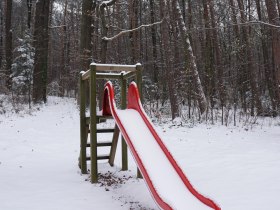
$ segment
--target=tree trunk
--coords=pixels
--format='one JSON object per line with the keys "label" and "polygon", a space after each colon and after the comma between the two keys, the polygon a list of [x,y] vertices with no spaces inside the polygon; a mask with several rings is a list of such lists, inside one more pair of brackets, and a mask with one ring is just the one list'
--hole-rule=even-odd
{"label": "tree trunk", "polygon": [[99,8],[100,8],[101,24],[101,36],[102,40],[101,47],[101,63],[106,63],[107,51],[107,47],[108,41],[103,37],[107,37],[108,33],[108,27],[105,14],[105,8],[111,6],[115,4],[116,0],[109,0],[111,1],[106,1],[102,2]]}
{"label": "tree trunk", "polygon": [[222,57],[222,53],[221,49],[218,35],[218,31],[215,19],[214,8],[214,4],[213,0],[208,0],[209,10],[210,10],[211,22],[211,27],[213,28],[212,35],[213,41],[213,45],[215,56],[215,62],[217,71],[216,76],[218,80],[218,91],[220,96],[221,106],[224,107],[225,105],[226,96],[226,92],[224,83],[223,78],[224,73],[223,68]]}
{"label": "tree trunk", "polygon": [[41,0],[36,2],[35,22],[34,29],[34,37],[35,57],[34,61],[33,84],[33,102],[37,103],[42,102],[46,102],[47,100],[46,92],[47,84],[48,57],[48,48],[49,32],[48,30],[50,2],[49,0]]}
{"label": "tree trunk", "polygon": [[[243,35],[246,47],[249,74],[250,86],[252,94],[251,109],[251,115],[255,114],[254,113],[254,107],[256,107],[258,115],[262,114],[263,110],[262,104],[260,98],[260,93],[257,81],[256,69],[257,71],[256,61],[254,60],[253,51],[253,47],[250,40],[250,36],[249,30],[250,26],[246,27],[247,26],[243,27]],[[242,0],[237,0],[240,12],[241,20],[242,23],[246,23],[247,21],[244,10],[244,5]]]}
{"label": "tree trunk", "polygon": [[3,52],[4,48],[3,43],[4,35],[3,30],[4,32],[4,22],[3,24],[4,18],[3,19],[4,15],[3,2],[1,2],[0,5],[0,69],[2,68]]}
{"label": "tree trunk", "polygon": [[27,0],[27,25],[29,30],[31,27],[31,22],[32,8],[32,0]]}
{"label": "tree trunk", "polygon": [[214,64],[213,41],[213,37],[212,30],[208,29],[211,27],[210,22],[211,24],[207,0],[203,0],[203,11],[204,23],[206,30],[205,29],[204,42],[204,48],[203,52],[205,73],[205,93],[210,102],[210,106],[213,107],[214,105],[215,85],[214,81],[215,75]]}
{"label": "tree trunk", "polygon": [[5,55],[6,63],[5,70],[6,82],[6,86],[9,90],[11,87],[11,82],[10,78],[12,63],[12,40],[13,32],[11,27],[12,11],[12,4],[13,0],[6,0],[6,10],[5,29]]}
{"label": "tree trunk", "polygon": [[280,0],[277,0],[277,4],[279,19],[280,17]]}
{"label": "tree trunk", "polygon": [[[140,62],[140,43],[139,41],[140,33],[137,29],[137,31],[130,32],[129,36],[130,40],[131,49],[132,53],[132,63],[135,63]],[[130,0],[129,16],[130,24],[130,29],[133,29],[138,27],[139,26],[138,19],[139,1],[137,0]]]}
{"label": "tree trunk", "polygon": [[[272,48],[273,54],[274,70],[274,74],[276,90],[275,90],[278,103],[278,106],[280,106],[280,29],[278,28],[273,28],[271,29],[272,39]],[[274,24],[272,25],[280,26],[280,21],[279,17],[277,13],[276,4],[275,0],[265,0],[266,4],[269,21],[269,23]]]}
{"label": "tree trunk", "polygon": [[166,2],[160,1],[161,18],[165,17],[161,26],[162,26],[161,30],[162,40],[163,55],[166,67],[165,71],[166,75],[169,96],[171,107],[171,111],[172,119],[174,119],[179,116],[178,103],[178,101],[175,87],[174,72],[173,67],[171,61],[171,57],[172,55],[170,43],[169,25],[171,20],[170,19],[169,12],[166,4],[169,2]]}
{"label": "tree trunk", "polygon": [[172,4],[176,5],[176,13],[180,31],[184,39],[184,40],[185,60],[189,62],[189,67],[193,75],[193,83],[194,81],[197,96],[197,100],[199,105],[200,112],[203,113],[206,111],[207,106],[207,102],[203,89],[198,71],[196,63],[196,59],[193,53],[192,47],[190,44],[188,32],[184,21],[178,1],[179,0],[172,0]]}
{"label": "tree trunk", "polygon": [[[158,72],[157,58],[157,54],[156,37],[156,31],[155,27],[151,27],[152,44],[152,48],[153,58],[152,63],[153,61],[153,79],[154,83],[158,84],[158,76],[159,70]],[[154,23],[155,21],[155,15],[154,4],[154,0],[150,0],[150,9],[151,23]]]}
{"label": "tree trunk", "polygon": [[[274,80],[273,79],[273,67],[272,69],[269,63],[269,57],[268,46],[266,36],[269,36],[265,30],[263,25],[262,27],[261,25],[261,34],[262,52],[263,60],[264,72],[266,81],[265,82],[268,89],[269,94],[273,111],[273,116],[275,116],[276,112],[277,101],[275,93],[276,93],[276,85]],[[261,9],[260,0],[255,0],[257,9],[258,18],[260,21],[264,21],[263,20]]]}
{"label": "tree trunk", "polygon": [[66,22],[67,14],[68,0],[65,1],[65,2],[63,14],[63,18],[61,32],[62,36],[60,37],[62,38],[61,43],[61,57],[60,70],[59,75],[60,73],[60,85],[61,89],[60,96],[62,96],[63,97],[65,93],[66,81],[68,77],[67,76],[66,68],[67,64],[66,65],[67,57],[67,29]]}
{"label": "tree trunk", "polygon": [[82,8],[81,27],[80,45],[81,53],[81,65],[83,70],[87,70],[89,68],[91,53],[92,46],[91,45],[91,28],[92,30],[91,23],[92,18],[91,15],[93,3],[92,0],[83,0],[82,3]]}

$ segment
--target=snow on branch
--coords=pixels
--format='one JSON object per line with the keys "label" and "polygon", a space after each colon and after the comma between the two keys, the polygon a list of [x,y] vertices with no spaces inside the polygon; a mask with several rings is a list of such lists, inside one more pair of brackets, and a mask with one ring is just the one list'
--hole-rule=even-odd
{"label": "snow on branch", "polygon": [[112,6],[117,0],[109,0],[107,1],[103,1],[100,5],[100,7]]}
{"label": "snow on branch", "polygon": [[103,37],[102,39],[106,41],[111,41],[125,34],[132,32],[137,31],[143,28],[147,27],[151,27],[162,23],[164,21],[162,20],[158,22],[156,22],[149,24],[142,25],[138,27],[133,29],[127,30],[122,31],[114,36],[109,38],[107,37]]}
{"label": "snow on branch", "polygon": [[205,28],[197,28],[195,29],[202,30],[211,30],[215,29],[226,28],[230,26],[234,26],[238,25],[239,26],[254,25],[264,25],[268,26],[272,28],[280,28],[280,25],[276,25],[262,21],[256,20],[252,20],[254,21],[248,21],[243,23],[231,24],[226,25],[222,26],[213,27]]}
{"label": "snow on branch", "polygon": [[239,23],[239,25],[254,24],[260,24],[269,26],[275,28],[280,28],[280,26],[278,25],[276,25],[265,22],[257,20],[253,21],[250,21],[246,23]]}
{"label": "snow on branch", "polygon": [[65,27],[68,25],[55,25],[53,26],[49,26],[49,29],[52,29]]}

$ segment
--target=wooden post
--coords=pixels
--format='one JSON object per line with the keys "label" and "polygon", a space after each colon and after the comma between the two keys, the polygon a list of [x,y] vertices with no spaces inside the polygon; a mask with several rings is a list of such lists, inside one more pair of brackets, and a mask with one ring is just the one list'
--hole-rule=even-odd
{"label": "wooden post", "polygon": [[81,72],[80,75],[79,79],[80,89],[80,98],[79,96],[80,102],[80,150],[79,165],[81,169],[81,173],[84,174],[88,173],[87,172],[86,154],[87,136],[88,134],[86,130],[86,106],[85,87],[85,82],[82,78],[83,72]]}
{"label": "wooden post", "polygon": [[115,129],[112,140],[112,143],[109,156],[109,162],[110,166],[114,166],[114,162],[116,153],[117,145],[120,131],[116,123],[115,128]]}
{"label": "wooden post", "polygon": [[[143,101],[142,90],[142,67],[140,63],[137,63],[136,66],[136,81],[140,97],[141,102]],[[143,178],[141,173],[138,167],[137,169],[137,178]]]}
{"label": "wooden post", "polygon": [[140,96],[141,102],[143,101],[142,90],[142,65],[139,63],[137,63],[136,66],[136,82]]}
{"label": "wooden post", "polygon": [[[122,72],[121,77],[121,109],[125,109],[126,107],[126,96],[127,82],[125,78],[124,79],[124,75]],[[128,162],[127,149],[127,145],[123,137],[122,138],[122,169],[123,171],[128,170]]]}
{"label": "wooden post", "polygon": [[96,65],[92,64],[91,63],[90,70],[90,145],[91,145],[90,149],[91,165],[91,183],[97,183],[98,181],[98,174],[97,155],[97,127],[96,122],[97,124],[96,117]]}

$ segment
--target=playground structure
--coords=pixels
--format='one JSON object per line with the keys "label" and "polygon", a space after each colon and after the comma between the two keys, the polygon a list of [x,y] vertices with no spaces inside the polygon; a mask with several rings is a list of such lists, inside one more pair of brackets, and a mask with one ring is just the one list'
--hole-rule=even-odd
{"label": "playground structure", "polygon": [[[79,80],[80,86],[80,154],[79,163],[82,174],[87,174],[87,161],[91,161],[90,168],[91,182],[95,184],[98,180],[98,160],[108,159],[111,166],[113,166],[115,157],[119,134],[119,129],[116,125],[114,129],[97,129],[97,125],[98,123],[107,119],[112,119],[112,116],[106,116],[101,114],[97,114],[96,93],[98,79],[110,79],[119,80],[121,84],[121,108],[126,109],[126,103],[127,81],[130,79],[134,79],[138,85],[141,94],[142,72],[142,68],[141,64],[131,65],[116,65],[91,63],[89,70],[85,72],[81,71]],[[122,170],[128,170],[127,146],[125,141],[122,137]],[[112,141],[100,143],[97,140],[97,133],[113,133]],[[98,156],[97,151],[97,147],[103,147],[105,146],[109,146],[111,147],[109,156]],[[86,117],[86,82],[89,82],[90,107],[89,105],[90,115]],[[87,157],[86,152],[87,147],[90,147],[90,157]],[[88,135],[90,132],[90,141],[88,144]],[[138,177],[142,177],[141,176],[138,170]]]}
{"label": "playground structure", "polygon": [[[81,72],[80,77],[80,89],[81,139],[80,164],[82,173],[87,173],[87,160],[91,159],[91,182],[94,183],[98,181],[98,168],[97,161],[101,159],[109,159],[109,164],[113,166],[119,133],[121,132],[122,136],[122,169],[127,171],[127,144],[137,165],[157,205],[162,209],[191,209],[195,210],[206,209],[213,209],[218,210],[221,208],[210,199],[205,197],[196,190],[189,181],[186,176],[164,144],[151,123],[144,110],[141,103],[141,75],[142,70],[140,64],[132,65],[118,65],[98,64],[92,63],[88,72]],[[114,90],[111,82],[107,82],[105,87],[102,110],[99,116],[97,115],[96,108],[96,79],[121,79],[121,109],[117,109],[114,97]],[[100,119],[114,118],[116,124],[114,129],[98,130],[96,126]],[[86,117],[85,80],[89,79],[90,85],[90,117]],[[98,143],[97,138],[97,133],[103,133],[106,132],[114,132],[112,143]],[[111,146],[110,156],[97,156],[97,146]],[[129,86],[126,98],[127,80],[134,77],[136,82],[132,82]],[[86,147],[90,145],[91,157],[86,157]],[[121,71],[121,73],[100,73],[97,71]],[[87,138],[89,132],[90,134],[90,144],[87,144]]]}

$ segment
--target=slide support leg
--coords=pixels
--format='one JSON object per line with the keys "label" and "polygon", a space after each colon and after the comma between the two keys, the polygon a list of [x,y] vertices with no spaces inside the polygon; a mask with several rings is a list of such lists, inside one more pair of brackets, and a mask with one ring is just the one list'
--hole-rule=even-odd
{"label": "slide support leg", "polygon": [[[126,108],[126,96],[127,82],[122,73],[121,82],[121,108],[124,109]],[[127,145],[123,137],[122,138],[122,169],[123,171],[128,170],[128,162],[127,149]]]}
{"label": "slide support leg", "polygon": [[90,146],[91,166],[91,183],[97,183],[98,181],[98,174],[97,155],[97,132],[96,109],[96,67],[95,65],[91,65],[90,68],[90,142],[91,148]]}
{"label": "slide support leg", "polygon": [[82,80],[82,74],[81,72],[79,80],[80,86],[80,98],[79,96],[80,102],[80,144],[80,150],[79,165],[81,169],[81,173],[84,174],[88,173],[87,172],[86,153],[87,137],[88,134],[86,128],[86,113],[85,115],[86,109],[86,104],[85,85],[85,81]]}

